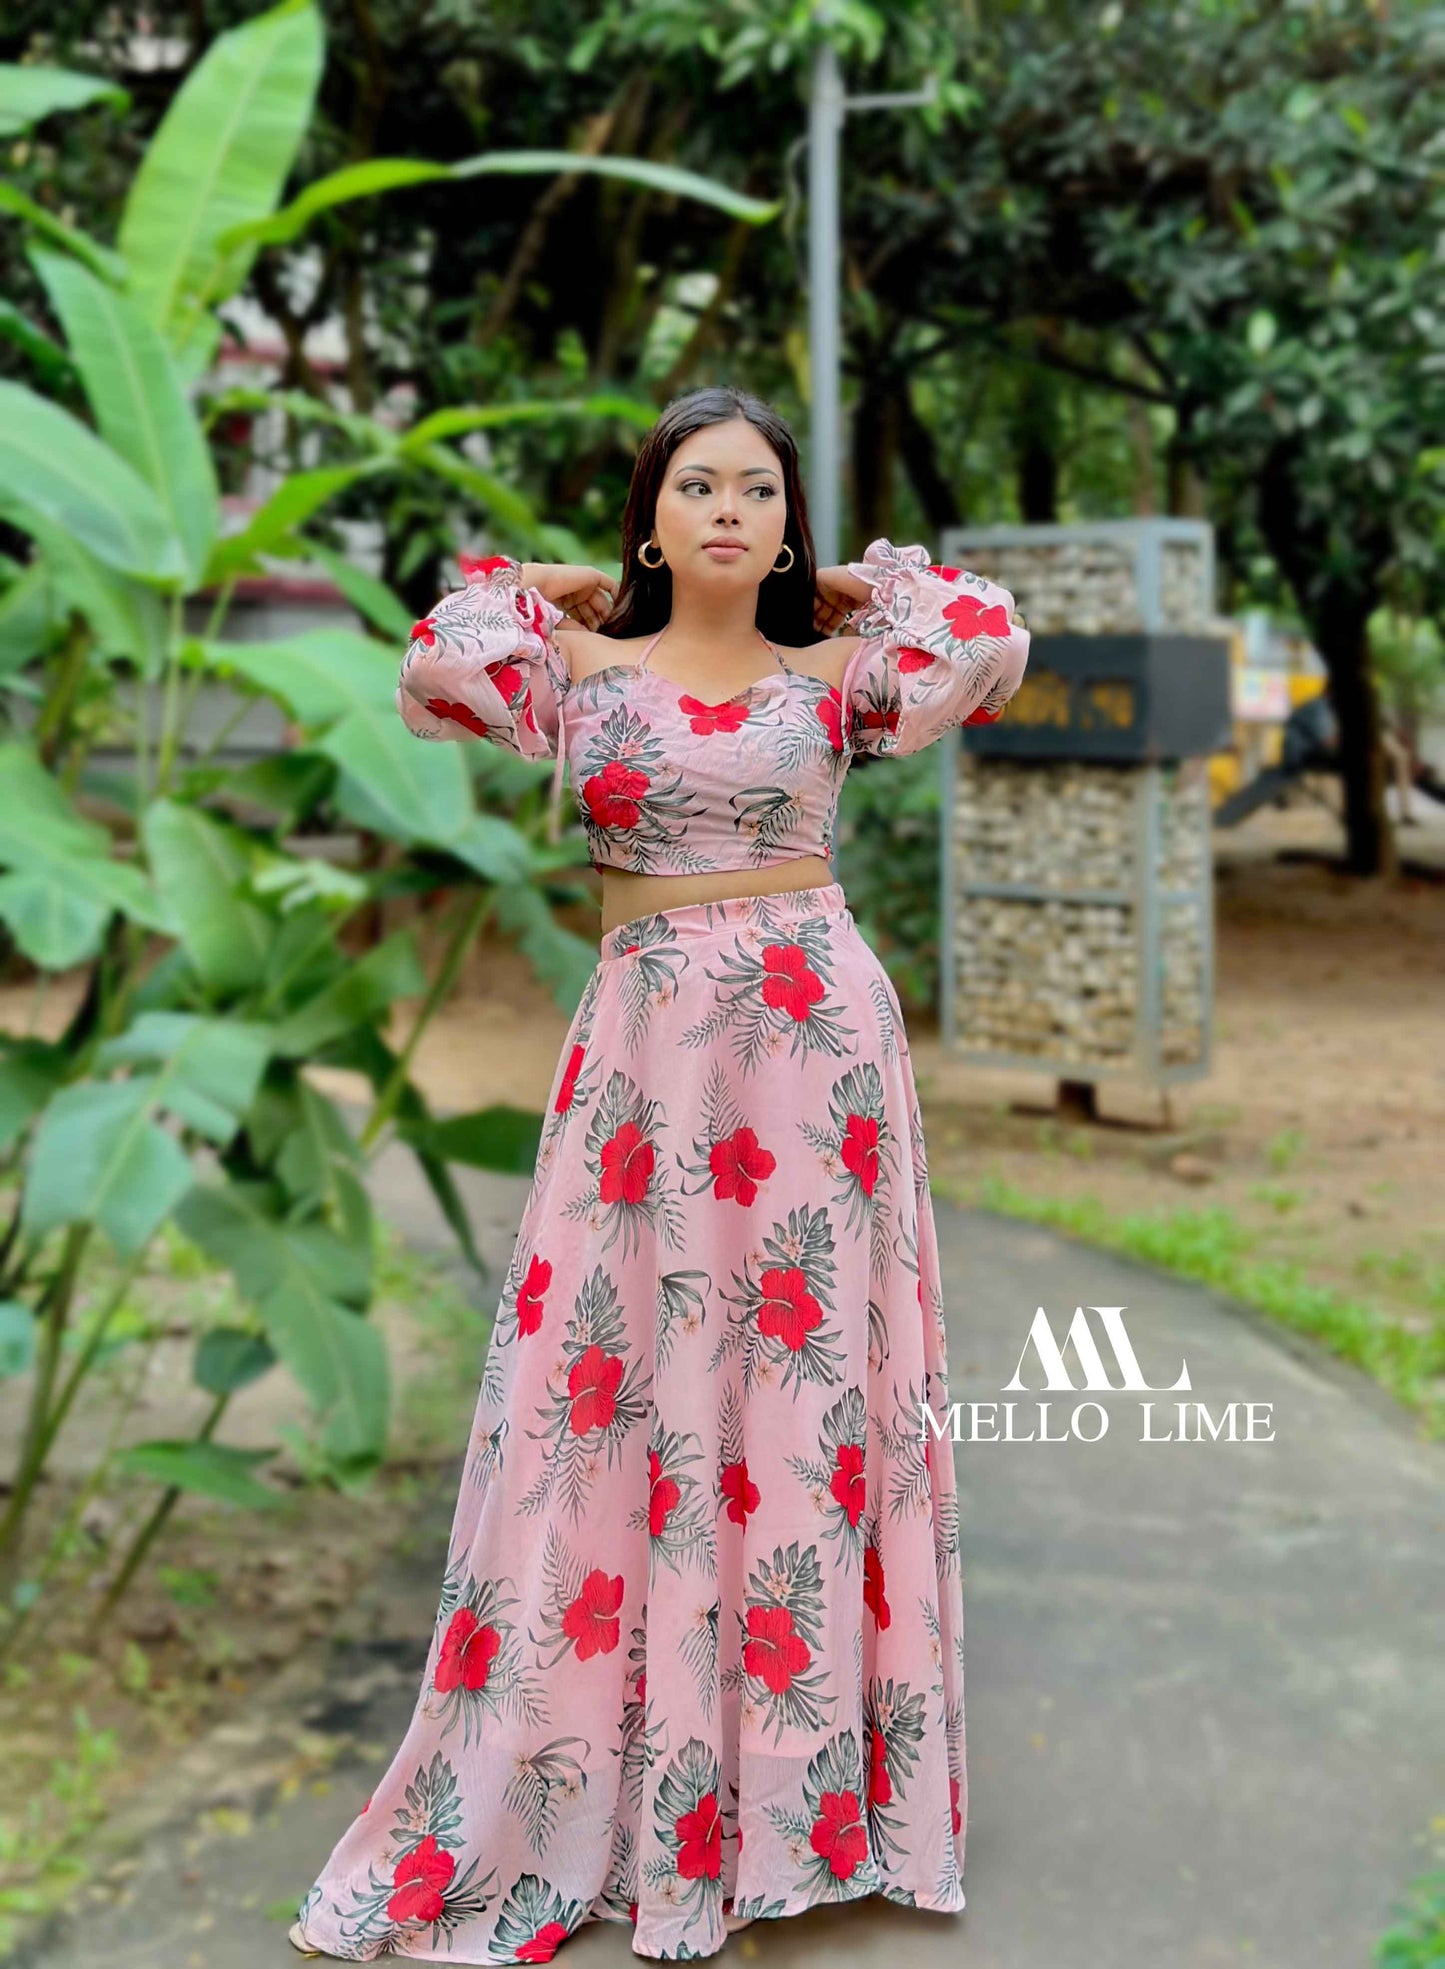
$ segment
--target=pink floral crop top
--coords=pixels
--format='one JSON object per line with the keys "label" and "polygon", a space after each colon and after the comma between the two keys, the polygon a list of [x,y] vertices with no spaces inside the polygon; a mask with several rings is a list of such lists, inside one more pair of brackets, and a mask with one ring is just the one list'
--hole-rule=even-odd
{"label": "pink floral crop top", "polygon": [[859,639],[839,686],[787,664],[774,647],[779,669],[724,702],[709,704],[647,667],[655,636],[635,663],[619,660],[575,682],[553,631],[563,612],[533,588],[521,586],[519,563],[503,555],[462,563],[467,585],[448,594],[416,625],[401,668],[395,703],[409,731],[429,740],[485,738],[529,759],[556,759],[552,790],[554,822],[564,763],[569,763],[593,866],[649,874],[676,874],[763,867],[805,856],[832,857],[839,790],[853,756],[915,753],[956,725],[995,721],[1023,678],[1030,640],[1009,591],[970,571],[931,564],[923,546],[897,547],[880,538],[850,570],[870,583],[872,594],[852,621]]}

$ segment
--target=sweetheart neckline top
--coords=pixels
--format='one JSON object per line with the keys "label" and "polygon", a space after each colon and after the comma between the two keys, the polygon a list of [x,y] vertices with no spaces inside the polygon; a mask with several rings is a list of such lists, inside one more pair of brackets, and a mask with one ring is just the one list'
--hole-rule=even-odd
{"label": "sweetheart neckline top", "polygon": [[[870,583],[870,598],[854,620],[858,636],[839,683],[791,666],[765,635],[780,668],[711,703],[646,662],[666,626],[653,634],[639,658],[603,665],[574,682],[554,631],[564,612],[536,589],[522,586],[520,563],[503,555],[462,563],[467,585],[446,595],[413,629],[396,690],[396,706],[409,732],[431,740],[483,738],[530,759],[554,761],[548,838],[558,840],[562,775],[568,764],[593,868],[676,875],[771,866],[798,858],[832,859],[839,789],[854,758],[915,753],[955,726],[995,721],[1023,678],[1030,639],[1009,591],[978,574],[929,562],[927,548],[878,540],[850,570]],[[664,684],[660,695],[642,687],[649,676]]]}

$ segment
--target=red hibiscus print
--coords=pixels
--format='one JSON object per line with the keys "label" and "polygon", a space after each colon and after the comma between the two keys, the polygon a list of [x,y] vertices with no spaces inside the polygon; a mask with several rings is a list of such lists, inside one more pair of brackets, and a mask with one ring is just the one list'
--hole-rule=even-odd
{"label": "red hibiscus print", "polygon": [[430,615],[413,624],[409,637],[412,642],[421,641],[428,647],[434,646],[437,640],[433,619]]}
{"label": "red hibiscus print", "polygon": [[960,1784],[958,1778],[950,1778],[950,1799],[952,1830],[955,1835],[960,1831],[962,1821],[959,1805]]}
{"label": "red hibiscus print", "polygon": [[530,1939],[519,1945],[516,1958],[519,1962],[540,1963],[552,1960],[560,1944],[568,1937],[569,1931],[565,1924],[554,1920],[543,1924]]}
{"label": "red hibiscus print", "polygon": [[746,1459],[725,1466],[721,1479],[721,1491],[728,1500],[727,1514],[734,1522],[746,1526],[748,1515],[757,1509],[760,1499],[759,1487],[748,1478]]}
{"label": "red hibiscus print", "polygon": [[931,1473],[931,1439],[925,1436],[924,1445],[924,1456],[926,1469]]}
{"label": "red hibiscus print", "polygon": [[736,698],[711,705],[687,693],[679,697],[679,709],[689,716],[691,730],[696,734],[702,736],[736,732],[749,718],[749,707],[745,701]]}
{"label": "red hibiscus print", "polygon": [[720,1873],[722,1821],[715,1794],[711,1791],[703,1795],[694,1809],[680,1815],[674,1823],[674,1830],[681,1843],[677,1861],[677,1873],[684,1879],[717,1878]]}
{"label": "red hibiscus print", "polygon": [[373,1794],[368,1796],[368,1797],[360,1810],[364,1813],[369,1810],[370,1805],[372,1801]]}
{"label": "red hibiscus print", "polygon": [[856,1793],[849,1790],[841,1792],[824,1792],[820,1799],[820,1816],[814,1821],[810,1834],[810,1843],[814,1851],[828,1859],[830,1870],[836,1878],[849,1878],[868,1854],[867,1833],[861,1821],[859,1801]]}
{"label": "red hibiscus print", "polygon": [[460,553],[457,558],[465,579],[469,582],[475,579],[483,580],[489,577],[492,573],[509,565],[509,557],[502,555],[479,558]]}
{"label": "red hibiscus print", "polygon": [[638,1916],[638,1904],[635,1900],[629,1903],[629,1918],[635,1926]]}
{"label": "red hibiscus print", "polygon": [[822,980],[809,968],[804,950],[799,945],[766,945],[763,954],[763,966],[766,973],[762,989],[763,1002],[771,1008],[784,1010],[795,1020],[800,1022],[810,1017],[812,1006],[825,995]]}
{"label": "red hibiscus print", "polygon": [[636,826],[640,815],[640,804],[651,783],[646,773],[619,760],[611,760],[601,773],[589,776],[583,783],[582,799],[597,827],[618,831],[630,830]]}
{"label": "red hibiscus print", "polygon": [[891,1620],[891,1612],[885,1596],[883,1568],[880,1554],[876,1546],[868,1546],[864,1556],[864,1571],[863,1594],[865,1603],[873,1613],[878,1629],[887,1629]]}
{"label": "red hibiscus print", "polygon": [[790,1350],[797,1352],[806,1344],[807,1334],[821,1323],[823,1315],[819,1302],[807,1289],[806,1275],[799,1267],[771,1268],[763,1273],[760,1280],[761,1302],[758,1309],[758,1329],[765,1337],[781,1339]]}
{"label": "red hibiscus print", "polygon": [[595,1428],[606,1428],[613,1422],[616,1406],[616,1391],[623,1373],[623,1361],[619,1355],[607,1356],[600,1345],[594,1343],[587,1348],[572,1368],[568,1377],[568,1392],[571,1402],[570,1426],[575,1435],[583,1435]]}
{"label": "red hibiscus print", "polygon": [[866,732],[883,731],[891,734],[896,732],[899,719],[899,709],[895,704],[885,709],[869,707],[858,713],[855,718],[855,729]]}
{"label": "red hibiscus print", "polygon": [[955,639],[965,641],[984,635],[1007,639],[1010,628],[1009,612],[1003,603],[989,603],[976,594],[963,594],[948,604],[942,612]]}
{"label": "red hibiscus print", "polygon": [[475,1692],[485,1686],[491,1665],[501,1646],[500,1633],[493,1625],[480,1623],[474,1610],[463,1606],[453,1614],[440,1649],[434,1675],[434,1687],[438,1693],[447,1693],[459,1687]]}
{"label": "red hibiscus print", "polygon": [[636,1692],[636,1700],[641,1704],[645,1704],[646,1696],[646,1675],[644,1670],[638,1674],[635,1686]]}
{"label": "red hibiscus print", "polygon": [[586,1575],[579,1594],[564,1611],[561,1624],[563,1632],[574,1641],[578,1660],[586,1660],[600,1652],[609,1653],[618,1646],[620,1626],[618,1612],[623,1597],[624,1583],[622,1574],[609,1578],[602,1569],[596,1568]]}
{"label": "red hibiscus print", "polygon": [[901,646],[898,652],[897,661],[900,674],[910,674],[930,667],[936,659],[933,654],[923,649],[910,646]]}
{"label": "red hibiscus print", "polygon": [[531,1259],[527,1275],[519,1290],[517,1302],[518,1331],[523,1337],[535,1333],[541,1325],[544,1307],[543,1299],[552,1277],[552,1264],[534,1253]]}
{"label": "red hibiscus print", "polygon": [[957,581],[961,573],[961,569],[931,563],[927,571],[949,582]]}
{"label": "red hibiscus print", "polygon": [[634,1205],[643,1202],[654,1169],[655,1153],[653,1146],[633,1122],[623,1124],[602,1148],[600,1155],[600,1196],[603,1203],[623,1202]]}
{"label": "red hibiscus print", "polygon": [[866,1482],[864,1474],[864,1450],[860,1444],[846,1443],[838,1445],[836,1453],[836,1466],[830,1478],[830,1493],[847,1513],[851,1525],[856,1527],[866,1502]]}
{"label": "red hibiscus print", "polygon": [[851,1113],[847,1118],[840,1153],[845,1167],[857,1178],[866,1195],[872,1196],[877,1180],[879,1165],[878,1141],[879,1125],[876,1118]]}
{"label": "red hibiscus print", "polygon": [[981,705],[965,717],[961,722],[966,725],[983,724],[990,724],[999,720],[1002,715],[1002,709],[989,711]]}
{"label": "red hibiscus print", "polygon": [[397,1863],[393,1883],[396,1890],[387,1900],[387,1914],[391,1920],[433,1923],[439,1919],[445,1908],[443,1889],[455,1872],[455,1855],[438,1847],[435,1835],[428,1834],[415,1848]]}
{"label": "red hibiscus print", "polygon": [[811,1652],[804,1638],[795,1632],[790,1610],[783,1607],[749,1606],[746,1623],[749,1637],[742,1649],[743,1664],[747,1674],[761,1679],[771,1692],[778,1695],[786,1693],[792,1682],[811,1662]]}
{"label": "red hibiscus print", "polygon": [[660,1537],[665,1528],[669,1514],[676,1505],[681,1495],[680,1487],[675,1479],[663,1474],[660,1454],[655,1450],[649,1449],[650,1496],[649,1505],[649,1524],[651,1536]]}
{"label": "red hibiscus print", "polygon": [[493,681],[502,697],[510,704],[524,681],[520,667],[509,659],[501,659],[496,662],[484,666],[487,675]]}
{"label": "red hibiscus print", "polygon": [[545,605],[539,593],[520,587],[515,595],[515,604],[518,614],[532,633],[540,637],[544,634],[547,621]]}
{"label": "red hibiscus print", "polygon": [[585,1054],[585,1047],[580,1042],[573,1046],[554,1105],[554,1112],[562,1112],[570,1107],[574,1098],[576,1084]]}
{"label": "red hibiscus print", "polygon": [[840,689],[831,686],[828,693],[816,706],[816,713],[829,739],[830,748],[836,753],[842,753],[845,741],[843,726],[843,705]]}
{"label": "red hibiscus print", "polygon": [[439,697],[429,697],[424,700],[426,708],[433,716],[457,722],[480,737],[486,738],[490,728],[471,707],[459,701],[454,701]]}
{"label": "red hibiscus print", "polygon": [[882,1732],[874,1730],[869,1737],[869,1777],[868,1802],[870,1809],[885,1805],[892,1801],[892,1786],[886,1763],[886,1740]]}
{"label": "red hibiscus print", "polygon": [[749,1126],[741,1126],[729,1137],[718,1141],[712,1146],[709,1157],[709,1168],[714,1180],[714,1196],[720,1200],[734,1200],[745,1206],[751,1206],[757,1195],[758,1184],[772,1174],[776,1165],[775,1155],[759,1146],[756,1132]]}

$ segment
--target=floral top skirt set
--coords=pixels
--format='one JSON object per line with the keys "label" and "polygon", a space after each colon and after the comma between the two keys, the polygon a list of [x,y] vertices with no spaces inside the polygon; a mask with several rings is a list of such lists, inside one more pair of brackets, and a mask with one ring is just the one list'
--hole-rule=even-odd
{"label": "floral top skirt set", "polygon": [[[307,1945],[350,1961],[387,1954],[460,1964],[541,1963],[587,1921],[628,1923],[633,1953],[666,1961],[715,1955],[732,1916],[775,1917],[872,1894],[931,1911],[960,1911],[967,1805],[959,1516],[953,1457],[922,1423],[948,1412],[944,1306],[920,1114],[898,997],[836,884],[659,909],[606,931],[553,1074],[537,1161],[485,1359],[429,1654],[410,1727],[299,1908]],[[424,740],[486,739],[529,759],[568,763],[593,865],[655,874],[757,868],[832,851],[839,788],[854,756],[916,753],[956,725],[996,720],[1021,681],[1030,642],[1005,588],[880,539],[852,569],[872,586],[841,687],[785,665],[724,703],[703,702],[639,661],[613,663],[574,684],[553,632],[562,614],[504,557],[464,563],[467,581],[415,626],[395,697],[400,716]]]}

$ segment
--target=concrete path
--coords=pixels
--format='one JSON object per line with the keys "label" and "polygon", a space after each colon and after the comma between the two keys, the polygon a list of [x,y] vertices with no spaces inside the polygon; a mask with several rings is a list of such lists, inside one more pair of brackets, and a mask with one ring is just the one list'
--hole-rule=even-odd
{"label": "concrete path", "polygon": [[[1074,1403],[1097,1399],[1110,1421],[1099,1441],[958,1443],[963,1522],[969,1808],[965,1913],[945,1918],[874,1901],[753,1926],[725,1952],[777,1964],[889,1965],[903,1949],[944,1969],[1365,1969],[1407,1881],[1439,1862],[1428,1827],[1445,1805],[1445,1450],[1416,1441],[1411,1420],[1355,1373],[1217,1296],[1029,1226],[961,1211],[936,1203],[949,1307],[951,1394],[962,1403],[1004,1400],[1040,1305],[1062,1344],[1076,1306],[1119,1306],[1146,1381],[1170,1390],[1187,1361],[1191,1393],[1050,1395],[1050,1434],[1064,1435]],[[284,1938],[289,1916],[391,1755],[412,1711],[432,1626],[456,1486],[429,1498],[409,1546],[348,1619],[362,1642],[318,1647],[177,1768],[166,1796],[131,1814],[115,1836],[144,1842],[125,1879],[18,1952],[14,1969],[252,1969],[301,1963]],[[1176,1399],[1203,1401],[1217,1420],[1230,1402],[1268,1404],[1274,1441],[1142,1442],[1141,1401],[1154,1401],[1154,1435],[1170,1429]],[[408,1160],[382,1159],[378,1201],[419,1240],[443,1247],[446,1236]],[[528,1185],[474,1178],[466,1184],[494,1257],[505,1252]],[[595,1923],[564,1945],[571,1969],[635,1962],[625,1930]],[[342,1744],[328,1790],[288,1782],[311,1732]],[[1043,1371],[1031,1354],[1015,1414],[1018,1433],[1034,1427]],[[1087,1314],[1111,1382],[1122,1378],[1098,1313]],[[207,1830],[204,1810],[232,1808]]]}

